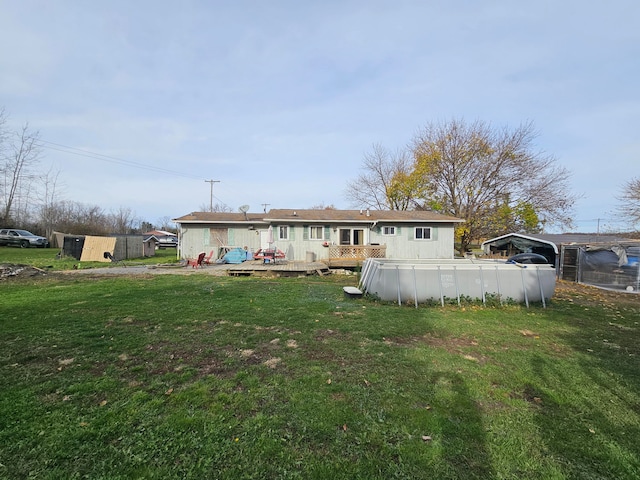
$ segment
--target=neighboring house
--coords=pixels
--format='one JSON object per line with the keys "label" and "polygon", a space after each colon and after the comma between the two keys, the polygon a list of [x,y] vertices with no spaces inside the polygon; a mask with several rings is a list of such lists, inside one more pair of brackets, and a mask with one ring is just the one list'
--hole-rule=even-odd
{"label": "neighboring house", "polygon": [[171,232],[159,230],[155,230],[143,233],[145,242],[153,242],[156,248],[162,248],[177,247],[178,243],[178,238],[177,234]]}
{"label": "neighboring house", "polygon": [[449,259],[454,257],[454,227],[464,220],[427,211],[318,210],[273,209],[266,213],[235,213],[195,212],[172,220],[179,226],[179,253],[182,258],[194,258],[201,252],[213,251],[216,257],[231,247],[247,248],[251,253],[261,249],[276,248],[285,253],[287,260],[298,261],[313,259],[325,262],[332,266],[355,266],[367,257],[419,259],[417,258]]}

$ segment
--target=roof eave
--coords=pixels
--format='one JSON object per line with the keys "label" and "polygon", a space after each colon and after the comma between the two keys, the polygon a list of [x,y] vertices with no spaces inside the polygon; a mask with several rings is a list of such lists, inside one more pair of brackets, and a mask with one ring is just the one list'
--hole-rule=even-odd
{"label": "roof eave", "polygon": [[295,218],[265,218],[263,222],[270,223],[280,223],[284,222],[293,223],[308,223],[312,222],[323,223],[339,223],[344,224],[365,223],[367,224],[375,222],[410,223],[462,223],[466,220],[458,219],[451,219],[447,218],[443,219],[402,219],[380,218],[375,218],[371,217],[364,219],[314,219],[297,217]]}

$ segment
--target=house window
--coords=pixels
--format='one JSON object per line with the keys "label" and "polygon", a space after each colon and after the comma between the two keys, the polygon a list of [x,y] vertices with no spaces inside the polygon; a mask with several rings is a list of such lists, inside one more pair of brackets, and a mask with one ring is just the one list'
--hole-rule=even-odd
{"label": "house window", "polygon": [[285,225],[280,225],[278,228],[278,239],[281,240],[288,240],[289,238],[289,226]]}
{"label": "house window", "polygon": [[392,236],[396,235],[396,228],[393,226],[384,226],[386,227],[382,227],[382,235],[388,236]]}
{"label": "house window", "polygon": [[429,227],[416,227],[415,230],[415,239],[418,240],[430,240],[431,238],[431,228]]}
{"label": "house window", "polygon": [[321,226],[310,226],[309,229],[309,238],[312,240],[323,240],[324,238],[324,228]]}

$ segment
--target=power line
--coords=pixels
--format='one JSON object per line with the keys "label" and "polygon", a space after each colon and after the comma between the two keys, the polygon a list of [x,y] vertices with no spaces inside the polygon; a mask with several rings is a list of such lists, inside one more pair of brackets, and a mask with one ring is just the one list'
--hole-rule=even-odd
{"label": "power line", "polygon": [[176,176],[193,179],[202,179],[200,177],[164,168],[124,159],[98,153],[49,141],[38,139],[37,146],[60,152],[99,160],[120,165]]}

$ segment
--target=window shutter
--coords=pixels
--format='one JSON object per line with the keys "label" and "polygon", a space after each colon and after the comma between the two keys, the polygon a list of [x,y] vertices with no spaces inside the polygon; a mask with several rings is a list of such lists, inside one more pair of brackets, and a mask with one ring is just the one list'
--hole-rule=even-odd
{"label": "window shutter", "polygon": [[330,237],[330,225],[325,225],[324,228],[324,240],[328,240]]}
{"label": "window shutter", "polygon": [[294,241],[295,239],[295,227],[292,225],[291,225],[288,227],[289,231],[289,240]]}
{"label": "window shutter", "polygon": [[440,230],[436,227],[432,227],[431,230],[431,239],[434,240],[438,240],[438,230]]}
{"label": "window shutter", "polygon": [[234,245],[235,243],[234,237],[236,236],[234,234],[236,229],[230,228],[228,230],[228,244],[230,245]]}
{"label": "window shutter", "polygon": [[408,236],[409,240],[414,240],[415,238],[415,227],[409,227]]}
{"label": "window shutter", "polygon": [[304,225],[303,228],[303,240],[309,240],[309,227],[308,225]]}
{"label": "window shutter", "polygon": [[400,235],[401,233],[401,227],[396,225],[395,230],[396,235]]}

